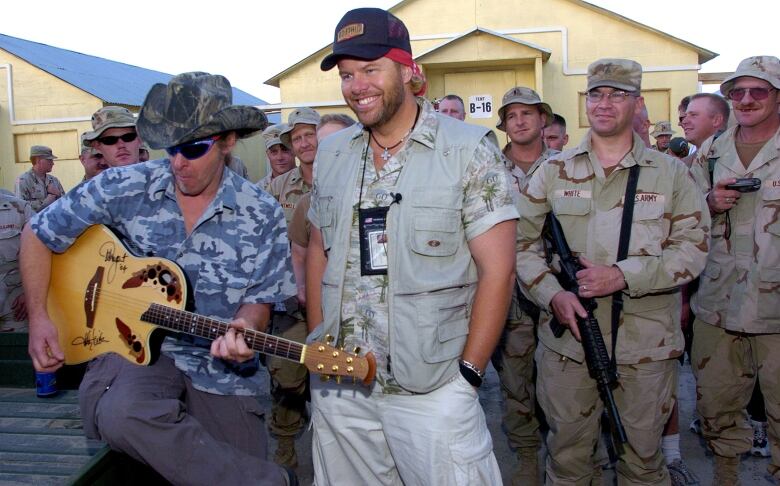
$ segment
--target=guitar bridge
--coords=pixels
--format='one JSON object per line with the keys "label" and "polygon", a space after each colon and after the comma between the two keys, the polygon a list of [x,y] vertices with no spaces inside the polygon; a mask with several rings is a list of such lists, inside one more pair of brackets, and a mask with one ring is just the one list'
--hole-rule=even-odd
{"label": "guitar bridge", "polygon": [[93,328],[98,298],[102,285],[104,272],[105,270],[103,266],[98,266],[95,273],[88,283],[85,293],[84,302],[84,308],[87,328]]}

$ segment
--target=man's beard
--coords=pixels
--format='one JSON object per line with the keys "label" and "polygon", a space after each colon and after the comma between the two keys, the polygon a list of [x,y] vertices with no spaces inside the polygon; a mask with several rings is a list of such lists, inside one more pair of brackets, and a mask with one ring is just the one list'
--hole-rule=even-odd
{"label": "man's beard", "polygon": [[398,112],[403,103],[404,97],[404,87],[400,72],[399,73],[397,82],[383,93],[382,101],[382,108],[378,115],[371,119],[364,119],[355,111],[356,115],[361,123],[367,128],[378,128],[388,123]]}

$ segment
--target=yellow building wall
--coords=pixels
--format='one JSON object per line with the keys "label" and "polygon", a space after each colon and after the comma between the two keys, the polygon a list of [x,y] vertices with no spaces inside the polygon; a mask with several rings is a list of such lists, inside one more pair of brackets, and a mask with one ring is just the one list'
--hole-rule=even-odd
{"label": "yellow building wall", "polygon": [[[92,127],[89,121],[80,121],[56,123],[11,124],[9,111],[7,66],[0,69],[0,187],[13,191],[16,176],[30,169],[29,150],[32,145],[49,145],[57,157],[52,174],[58,178],[67,190],[83,178],[83,169],[79,160],[79,135]],[[99,99],[71,85],[0,49],[0,65],[11,64],[13,80],[13,101],[16,121],[31,121],[58,118],[75,118],[89,116],[103,105]]]}
{"label": "yellow building wall", "polygon": [[[647,68],[672,68],[666,72],[645,72],[642,77],[651,121],[676,120],[676,108],[680,98],[698,91],[698,74],[696,70],[674,70],[681,66],[694,66],[698,64],[698,52],[672,39],[638,27],[620,19],[616,15],[597,12],[570,0],[409,0],[396,7],[392,12],[404,21],[413,37],[463,33],[478,27],[501,32],[536,30],[549,30],[549,32],[505,34],[510,37],[541,46],[551,51],[550,59],[534,67],[515,66],[515,80],[537,89],[554,110],[566,118],[572,145],[579,141],[588,128],[578,102],[586,86],[585,70],[590,62],[603,57],[622,57],[634,59]],[[342,100],[336,68],[324,74],[319,68],[320,60],[331,51],[327,48],[279,79],[282,104],[306,103],[322,111],[349,111],[346,106],[325,109],[317,104]],[[470,69],[463,62],[455,68],[424,67],[429,78],[428,97],[432,99],[446,94],[445,76],[450,72],[479,71],[484,75],[484,85],[492,90],[510,78],[497,60],[493,68],[480,67],[474,58],[474,66]],[[473,57],[490,56],[501,59],[502,51],[477,51],[477,41],[473,39],[471,45],[457,48],[445,47],[437,55],[449,54],[453,60],[464,61],[460,56],[470,50]],[[417,56],[452,40],[445,37],[412,41],[413,53]],[[579,73],[564,76],[564,30],[567,35],[568,69]],[[464,99],[478,93],[458,92]],[[500,98],[494,97],[494,103],[500,106]],[[291,110],[283,110],[284,120]],[[503,92],[513,87],[505,85]],[[541,64],[541,73],[536,71]]]}
{"label": "yellow building wall", "polygon": [[[16,177],[30,168],[29,150],[32,145],[45,145],[50,147],[58,158],[51,173],[59,179],[67,191],[83,179],[83,168],[78,158],[80,153],[80,134],[91,129],[90,116],[104,105],[102,100],[59,79],[0,48],[0,66],[11,64],[13,83],[13,101],[16,120],[25,124],[11,124],[9,111],[7,67],[0,67],[0,188],[13,191]],[[256,181],[264,175],[267,167],[264,144],[260,135],[240,141],[234,152],[247,164],[250,180]],[[54,123],[26,123],[42,119],[87,118],[87,121],[74,121]],[[165,157],[165,152],[156,149],[151,155],[153,159]]]}

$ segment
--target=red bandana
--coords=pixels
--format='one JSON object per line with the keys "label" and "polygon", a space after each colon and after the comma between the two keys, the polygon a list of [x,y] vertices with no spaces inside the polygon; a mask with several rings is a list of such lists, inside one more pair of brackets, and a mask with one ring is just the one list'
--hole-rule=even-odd
{"label": "red bandana", "polygon": [[413,93],[416,96],[424,96],[427,89],[427,81],[418,64],[413,59],[411,53],[398,48],[393,48],[384,56],[400,64],[410,67],[414,75],[421,77],[424,81],[422,87],[417,92]]}

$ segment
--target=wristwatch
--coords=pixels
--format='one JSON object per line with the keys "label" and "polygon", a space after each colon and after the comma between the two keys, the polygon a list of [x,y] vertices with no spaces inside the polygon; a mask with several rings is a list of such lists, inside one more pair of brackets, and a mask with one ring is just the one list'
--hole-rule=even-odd
{"label": "wristwatch", "polygon": [[459,367],[461,375],[473,386],[478,388],[482,384],[485,373],[472,363],[463,359],[459,359]]}

